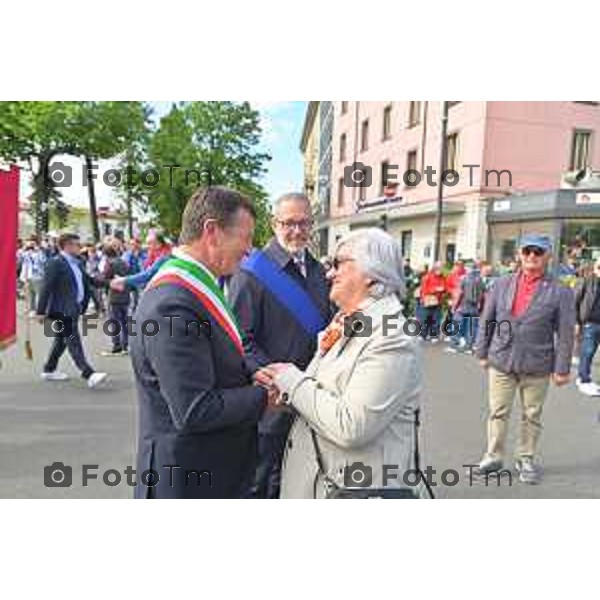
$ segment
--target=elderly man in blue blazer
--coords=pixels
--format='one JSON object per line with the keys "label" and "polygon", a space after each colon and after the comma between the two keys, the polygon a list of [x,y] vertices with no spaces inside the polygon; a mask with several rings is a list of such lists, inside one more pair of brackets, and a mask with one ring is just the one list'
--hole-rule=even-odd
{"label": "elderly man in blue blazer", "polygon": [[[228,294],[245,336],[248,366],[254,372],[271,362],[291,362],[300,368],[307,367],[316,349],[317,335],[328,323],[333,315],[329,299],[329,287],[324,268],[308,251],[312,223],[310,201],[303,194],[289,193],[276,200],[272,225],[275,236],[263,250],[255,250],[244,262],[229,282]],[[253,486],[249,491],[249,496],[261,498],[279,498],[281,464],[285,443],[292,421],[292,411],[271,409],[266,411],[259,425],[259,463]]]}
{"label": "elderly man in blue blazer", "polygon": [[537,447],[542,427],[541,416],[550,381],[559,387],[569,382],[575,324],[575,306],[573,291],[545,274],[553,246],[547,237],[529,233],[520,240],[520,253],[521,269],[515,273],[497,280],[485,303],[479,326],[476,354],[489,376],[489,411],[487,435],[487,451],[476,472],[481,475],[502,470],[509,419],[515,394],[519,393],[522,412],[516,461],[515,465],[521,482],[534,485],[541,480],[541,465],[536,460]]}

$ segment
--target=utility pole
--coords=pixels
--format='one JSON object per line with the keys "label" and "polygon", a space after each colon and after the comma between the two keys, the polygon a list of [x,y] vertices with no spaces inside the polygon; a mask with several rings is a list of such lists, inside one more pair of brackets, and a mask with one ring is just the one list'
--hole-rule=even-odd
{"label": "utility pole", "polygon": [[87,181],[88,188],[90,216],[92,231],[95,243],[100,242],[100,234],[97,211],[95,191],[93,174],[93,162],[90,156],[86,155],[85,157]]}
{"label": "utility pole", "polygon": [[439,175],[436,214],[436,222],[434,244],[434,261],[440,261],[441,241],[441,235],[443,212],[443,174],[446,169],[447,157],[447,140],[448,118],[448,101],[443,101],[442,106],[441,133]]}

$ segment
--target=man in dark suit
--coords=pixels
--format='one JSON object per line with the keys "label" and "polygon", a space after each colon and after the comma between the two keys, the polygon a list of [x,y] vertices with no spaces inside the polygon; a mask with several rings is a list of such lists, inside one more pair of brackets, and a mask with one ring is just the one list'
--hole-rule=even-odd
{"label": "man in dark suit", "polygon": [[[308,251],[312,223],[310,200],[302,194],[292,193],[282,196],[275,204],[272,226],[276,236],[263,250],[263,258],[274,272],[275,279],[282,278],[291,280],[284,283],[283,292],[278,295],[277,290],[266,285],[261,273],[249,268],[246,261],[228,283],[228,295],[245,335],[248,367],[253,371],[274,362],[291,362],[301,369],[305,369],[313,357],[317,347],[317,331],[328,324],[333,315],[329,298],[329,287],[324,268]],[[249,496],[263,498],[278,498],[281,465],[285,443],[292,421],[292,411],[281,409],[267,409],[259,425],[259,465]],[[307,327],[300,313],[311,305],[318,326]]]}
{"label": "man in dark suit", "polygon": [[197,191],[189,201],[184,212],[179,246],[151,280],[140,300],[135,317],[138,323],[157,323],[131,338],[130,347],[139,398],[139,430],[136,498],[238,498],[247,488],[255,471],[257,448],[257,424],[269,399],[275,396],[253,383],[246,367],[241,335],[229,306],[217,282],[218,278],[232,273],[251,246],[255,219],[254,208],[249,200],[235,191],[216,186]]}
{"label": "man in dark suit", "polygon": [[36,311],[39,321],[44,321],[45,334],[54,339],[41,376],[45,381],[57,381],[69,379],[67,375],[57,370],[58,362],[67,348],[72,359],[90,388],[95,388],[106,379],[107,373],[95,372],[86,359],[79,331],[79,316],[85,312],[91,293],[89,279],[83,268],[79,257],[81,246],[78,234],[64,233],[58,239],[59,254],[47,261],[43,280]]}

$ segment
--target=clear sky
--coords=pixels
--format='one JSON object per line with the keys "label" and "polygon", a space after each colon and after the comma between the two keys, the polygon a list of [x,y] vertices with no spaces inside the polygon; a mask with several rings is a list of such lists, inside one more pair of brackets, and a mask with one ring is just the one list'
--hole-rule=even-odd
{"label": "clear sky", "polygon": [[[302,190],[303,178],[302,157],[299,147],[301,136],[306,102],[278,101],[251,101],[252,106],[260,111],[262,132],[261,150],[271,155],[272,159],[267,165],[268,171],[262,182],[272,200],[285,192]],[[82,185],[83,173],[83,162],[77,158],[65,156],[55,158],[72,168],[72,187],[62,189],[64,201],[71,205],[87,206],[87,189]],[[97,205],[116,208],[119,204],[112,189],[102,183],[102,173],[114,166],[111,161],[99,161],[96,184]],[[167,113],[173,102],[150,102],[157,118]],[[21,198],[26,198],[31,192],[29,173],[24,171],[22,177]]]}

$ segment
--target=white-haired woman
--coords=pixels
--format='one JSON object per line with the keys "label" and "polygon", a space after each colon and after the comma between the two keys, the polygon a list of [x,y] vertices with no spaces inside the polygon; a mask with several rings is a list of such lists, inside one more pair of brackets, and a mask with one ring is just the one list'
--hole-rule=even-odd
{"label": "white-haired woman", "polygon": [[[383,230],[371,228],[350,233],[338,243],[329,277],[332,282],[331,299],[341,310],[328,328],[319,337],[319,349],[305,372],[289,364],[273,364],[262,370],[258,378],[264,385],[274,385],[280,392],[282,400],[294,408],[298,416],[289,435],[283,463],[281,494],[282,498],[301,498],[326,497],[332,482],[341,487],[359,487],[370,482],[373,487],[404,487],[404,474],[414,468],[414,421],[422,380],[419,338],[404,334],[401,300],[404,290],[403,263],[399,244]],[[350,327],[353,315],[366,323],[362,332],[359,326]],[[414,482],[414,474],[406,480]]]}

